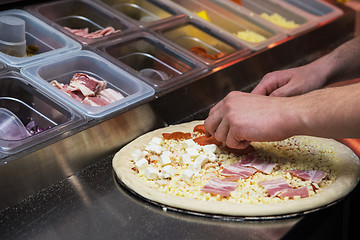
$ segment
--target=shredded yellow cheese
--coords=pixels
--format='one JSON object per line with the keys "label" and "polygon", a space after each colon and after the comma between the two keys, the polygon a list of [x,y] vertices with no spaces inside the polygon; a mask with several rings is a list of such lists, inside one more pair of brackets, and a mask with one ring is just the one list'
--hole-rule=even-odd
{"label": "shredded yellow cheese", "polygon": [[299,27],[299,24],[296,23],[292,20],[290,21],[285,18],[277,13],[274,13],[270,15],[266,13],[262,13],[260,16],[265,19],[275,24],[284,28],[292,29],[295,28]]}
{"label": "shredded yellow cheese", "polygon": [[261,42],[266,40],[267,39],[263,36],[253,31],[247,29],[243,31],[238,31],[235,35],[239,38],[248,42],[256,43]]}
{"label": "shredded yellow cheese", "polygon": [[[217,147],[214,153],[216,157],[216,161],[204,163],[199,172],[194,174],[190,179],[182,180],[181,175],[186,169],[190,169],[189,164],[183,163],[182,156],[186,151],[184,145],[184,141],[172,140],[162,140],[160,145],[163,150],[171,153],[171,165],[175,170],[175,174],[169,178],[160,178],[148,180],[143,171],[139,171],[138,176],[146,182],[150,187],[171,195],[182,197],[188,197],[208,201],[226,201],[239,203],[266,204],[288,201],[292,199],[286,198],[270,197],[266,191],[259,183],[260,181],[284,178],[288,184],[294,188],[299,188],[304,186],[308,189],[310,197],[320,192],[324,187],[329,185],[335,180],[338,170],[332,162],[334,161],[334,148],[323,146],[314,146],[307,142],[307,138],[290,138],[284,141],[265,143],[252,143],[255,148],[255,154],[260,158],[269,162],[278,164],[270,174],[266,174],[259,171],[246,179],[239,179],[237,188],[227,197],[216,195],[216,196],[201,191],[202,187],[212,178],[217,177],[221,177],[219,174],[224,168],[242,159],[243,157],[222,150]],[[312,170],[321,170],[327,173],[327,177],[318,183],[303,180],[285,171],[293,169]],[[161,171],[162,166],[159,161],[148,162],[150,166]],[[157,159],[151,157],[154,153],[149,152],[146,156],[147,159]],[[199,154],[201,154],[206,150],[199,148]]]}

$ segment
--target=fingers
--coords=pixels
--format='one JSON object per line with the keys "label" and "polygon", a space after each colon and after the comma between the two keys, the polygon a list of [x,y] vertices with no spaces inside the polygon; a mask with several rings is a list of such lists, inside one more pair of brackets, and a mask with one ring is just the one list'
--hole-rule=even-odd
{"label": "fingers", "polygon": [[285,70],[281,71],[277,71],[266,74],[261,81],[253,90],[251,93],[261,95],[283,96],[274,94],[277,90],[287,85],[291,79],[292,75],[290,70]]}
{"label": "fingers", "polygon": [[215,132],[221,122],[222,118],[221,113],[221,111],[215,109],[215,110],[212,109],[209,114],[207,118],[206,118],[204,123],[206,132],[206,136],[208,137],[215,134]]}
{"label": "fingers", "polygon": [[222,142],[226,142],[228,135],[229,129],[229,125],[226,119],[222,119],[222,120],[216,129],[213,135],[217,141]]}

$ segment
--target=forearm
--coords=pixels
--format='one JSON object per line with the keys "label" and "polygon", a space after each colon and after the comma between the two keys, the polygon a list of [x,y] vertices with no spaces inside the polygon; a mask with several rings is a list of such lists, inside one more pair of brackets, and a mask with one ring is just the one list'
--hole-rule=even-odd
{"label": "forearm", "polygon": [[294,135],[310,135],[322,137],[337,138],[360,138],[360,84],[352,84],[354,85],[336,88],[330,88],[314,91],[304,95],[293,97],[288,99],[285,104],[288,110],[296,120],[289,131],[292,131]]}
{"label": "forearm", "polygon": [[315,71],[320,71],[317,74],[323,75],[324,79],[324,84],[328,83],[327,84],[344,80],[360,77],[360,59],[359,61],[360,53],[360,36],[355,38],[340,46],[330,53],[308,65]]}

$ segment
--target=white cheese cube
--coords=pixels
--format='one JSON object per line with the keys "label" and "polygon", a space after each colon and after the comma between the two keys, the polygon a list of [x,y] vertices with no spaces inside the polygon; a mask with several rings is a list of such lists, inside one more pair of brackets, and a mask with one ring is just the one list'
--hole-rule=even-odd
{"label": "white cheese cube", "polygon": [[185,169],[182,173],[180,177],[182,181],[183,180],[190,180],[191,178],[194,174],[194,173],[193,171],[189,169]]}
{"label": "white cheese cube", "polygon": [[217,157],[214,153],[210,153],[206,155],[208,156],[207,157],[209,161],[213,162],[218,159],[217,158]]}
{"label": "white cheese cube", "polygon": [[163,177],[165,178],[168,178],[172,177],[175,173],[176,169],[172,166],[170,165],[168,165],[162,168]]}
{"label": "white cheese cube", "polygon": [[211,144],[203,146],[202,145],[203,152],[206,154],[214,153],[216,151],[217,147],[215,144]]}
{"label": "white cheese cube", "polygon": [[160,145],[162,141],[162,139],[157,137],[153,137],[151,141],[148,143],[151,144]]}
{"label": "white cheese cube", "polygon": [[170,164],[171,162],[170,156],[167,154],[164,154],[160,155],[160,163],[162,166]]}
{"label": "white cheese cube", "polygon": [[181,160],[183,161],[181,161],[183,165],[190,164],[191,160],[191,158],[189,154],[185,153],[183,155],[182,153]]}
{"label": "white cheese cube", "polygon": [[198,150],[194,147],[188,147],[190,148],[186,148],[185,151],[186,153],[190,155],[191,158],[194,158],[198,156],[199,154]]}
{"label": "white cheese cube", "polygon": [[196,158],[194,162],[200,165],[200,167],[204,165],[209,160],[207,156],[203,154],[200,155]]}
{"label": "white cheese cube", "polygon": [[192,140],[194,139],[187,139],[183,141],[182,144],[184,148],[194,147],[196,143]]}
{"label": "white cheese cube", "polygon": [[201,163],[197,162],[191,162],[189,165],[189,169],[194,171],[195,172],[200,172],[201,168]]}
{"label": "white cheese cube", "polygon": [[145,154],[141,150],[137,149],[131,156],[132,160],[135,162],[136,162],[143,158],[144,156],[145,158]]}
{"label": "white cheese cube", "polygon": [[145,170],[145,175],[147,179],[152,180],[157,178],[158,176],[158,170],[155,168],[151,167],[147,167]]}
{"label": "white cheese cube", "polygon": [[139,160],[135,163],[135,167],[140,171],[144,169],[148,166],[148,161],[144,158],[143,158]]}
{"label": "white cheese cube", "polygon": [[161,154],[162,152],[162,147],[160,145],[154,144],[149,143],[145,148],[146,151],[152,152],[157,154]]}

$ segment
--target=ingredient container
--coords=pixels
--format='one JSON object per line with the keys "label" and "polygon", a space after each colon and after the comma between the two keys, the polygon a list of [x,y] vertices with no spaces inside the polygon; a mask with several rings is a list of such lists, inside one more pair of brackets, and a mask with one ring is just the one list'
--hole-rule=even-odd
{"label": "ingredient container", "polygon": [[36,148],[40,143],[50,141],[54,137],[83,124],[86,122],[85,116],[72,110],[68,107],[52,98],[42,90],[37,88],[17,72],[7,72],[0,75],[0,152],[6,155],[10,155],[31,147]]}
{"label": "ingredient container", "polygon": [[[102,118],[115,112],[119,113],[129,107],[141,101],[150,97],[154,94],[154,90],[149,86],[130,74],[109,62],[95,53],[88,51],[80,51],[74,54],[52,59],[46,62],[40,62],[31,66],[21,69],[21,72],[30,79],[40,88],[47,92],[52,96],[62,102],[80,111],[90,118]],[[103,106],[92,106],[75,99],[73,94],[72,96],[51,84],[54,80],[60,85],[68,85],[72,79],[74,75],[79,73],[84,74],[105,84],[104,88],[114,90],[122,95],[122,98]],[[89,95],[90,99],[97,100],[97,96]],[[81,87],[78,88],[82,91]]]}
{"label": "ingredient container", "polygon": [[272,23],[283,30],[287,35],[294,35],[311,29],[316,26],[316,22],[307,18],[303,16],[297,11],[289,9],[276,3],[269,0],[242,0],[241,6],[229,0],[223,1],[223,2],[235,8],[243,7],[263,18]]}
{"label": "ingredient container", "polygon": [[46,59],[47,60],[51,57],[58,56],[80,50],[81,49],[81,45],[75,41],[60,32],[48,25],[38,19],[29,13],[25,11],[21,10],[9,10],[7,11],[0,12],[0,17],[15,17],[21,19],[25,22],[25,36],[27,52],[27,56],[23,57],[18,57],[9,55],[3,52],[0,52],[0,59],[8,65],[18,67],[22,67],[38,61]]}
{"label": "ingredient container", "polygon": [[111,42],[101,46],[98,49],[108,58],[121,67],[128,70],[155,88],[157,92],[162,91],[195,79],[206,71],[206,66],[190,56],[181,53],[161,39],[155,37],[151,34],[146,32],[141,32],[120,40]]}
{"label": "ingredient container", "polygon": [[304,0],[300,1],[296,0],[271,0],[273,1],[280,4],[289,9],[292,9],[299,12],[302,16],[305,16],[312,19],[318,23],[323,24],[340,16],[343,14],[343,11],[335,6],[324,1],[314,0]]}
{"label": "ingredient container", "polygon": [[[106,40],[110,38],[118,37],[134,30],[136,26],[119,17],[108,10],[93,2],[82,0],[78,1],[70,0],[60,1],[45,3],[29,7],[26,9],[36,16],[45,21],[59,30],[72,37],[83,44],[91,44]],[[69,30],[73,29],[74,33]]]}
{"label": "ingredient container", "polygon": [[218,1],[214,0],[173,0],[169,1],[162,1],[177,7],[185,12],[192,17],[198,18],[205,22],[211,23],[218,28],[220,33],[226,37],[240,42],[244,44],[252,50],[259,50],[267,47],[271,44],[275,43],[285,38],[287,36],[283,32],[272,24],[248,11],[246,9],[240,8],[234,9],[234,7],[226,5]]}
{"label": "ingredient container", "polygon": [[168,6],[159,1],[153,0],[95,0],[102,4],[114,12],[141,27],[146,27],[154,25],[161,24],[174,19],[175,18],[182,17],[180,12],[174,8]]}
{"label": "ingredient container", "polygon": [[250,54],[251,50],[244,45],[231,39],[224,38],[219,32],[210,25],[194,19],[182,19],[180,20],[153,30],[155,30],[162,37],[171,43],[174,44],[182,50],[191,54],[206,64],[212,67],[219,65],[234,59],[242,58]]}

